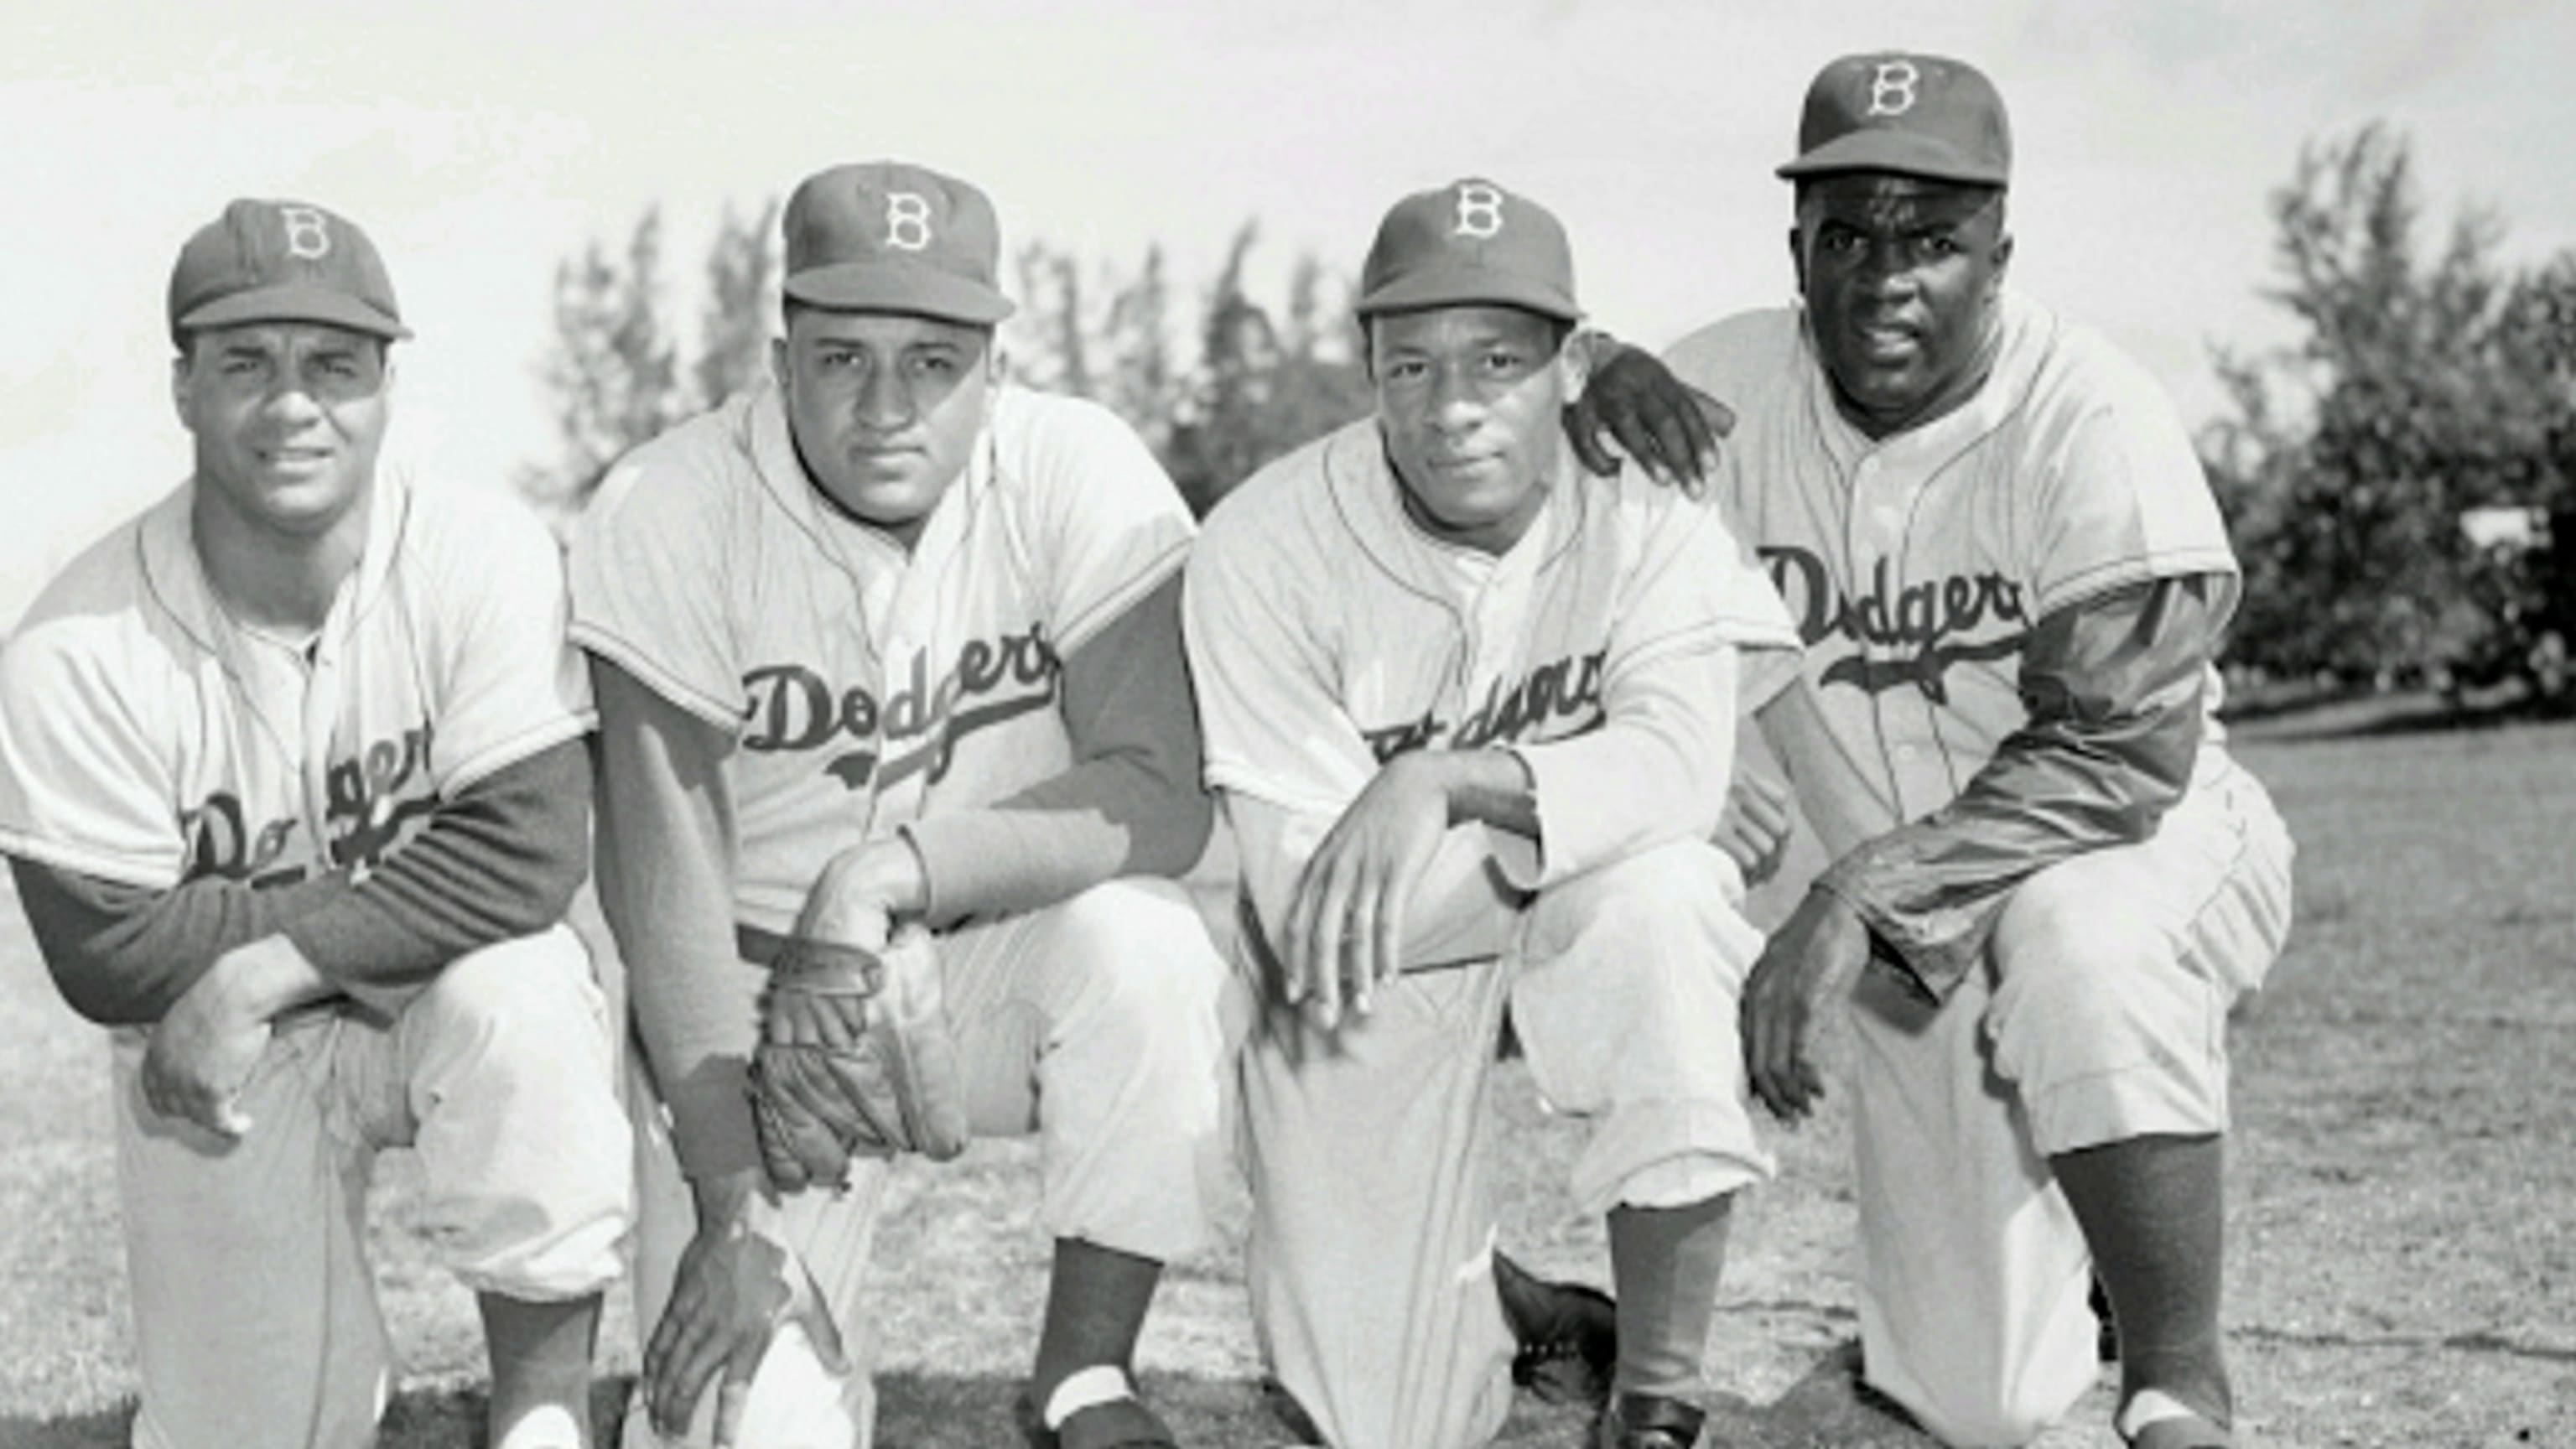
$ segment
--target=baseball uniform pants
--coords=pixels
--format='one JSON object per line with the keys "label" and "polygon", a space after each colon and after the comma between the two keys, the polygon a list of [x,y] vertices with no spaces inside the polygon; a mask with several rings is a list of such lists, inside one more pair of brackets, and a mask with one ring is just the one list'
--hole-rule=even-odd
{"label": "baseball uniform pants", "polygon": [[[1039,1136],[1043,1221],[1049,1233],[1164,1262],[1197,1249],[1207,1232],[1206,1205],[1229,1166],[1221,1100],[1227,1040],[1220,1018],[1229,975],[1187,893],[1168,880],[1133,878],[1107,882],[1055,906],[962,928],[938,938],[946,1003],[968,1087],[970,1126],[978,1136]],[[782,1333],[761,1361],[746,1402],[741,1449],[846,1449],[873,1444],[875,1347],[865,1288],[872,1238],[891,1165],[886,1159],[856,1160],[847,1192],[813,1188],[783,1200],[784,1232],[837,1324],[851,1371],[833,1374],[799,1333]],[[695,1210],[650,1090],[639,1095],[639,1173],[643,1202],[637,1261],[638,1330],[649,1337],[667,1302],[680,1255],[695,1232]],[[626,1417],[628,1449],[663,1445],[639,1399]],[[703,1396],[686,1444],[710,1441],[715,1395]]]}
{"label": "baseball uniform pants", "polygon": [[1737,1033],[1739,987],[1762,942],[1737,911],[1744,893],[1737,867],[1714,847],[1690,841],[1656,848],[1549,888],[1511,920],[1502,955],[1486,962],[1406,974],[1380,988],[1371,1014],[1322,1035],[1269,992],[1241,1065],[1254,1210],[1248,1270],[1256,1331],[1270,1368],[1336,1449],[1458,1449],[1491,1441],[1509,1410],[1512,1339],[1501,1313],[1490,1262],[1498,1218],[1483,1160],[1493,1129],[1489,1086],[1506,1012],[1540,1093],[1554,1110],[1594,1122],[1570,1184],[1583,1211],[1695,1203],[1768,1177],[1772,1165],[1753,1135]]}
{"label": "baseball uniform pants", "polygon": [[628,1125],[617,1098],[606,1009],[578,937],[560,926],[460,957],[388,1024],[341,1009],[284,1019],[238,1099],[254,1126],[236,1141],[152,1112],[141,1091],[146,1034],[120,1030],[113,1046],[117,1155],[143,1387],[132,1439],[138,1449],[329,1449],[371,1443],[389,1391],[390,1351],[365,1253],[365,1186],[375,1152],[390,1145],[416,1148],[423,1168],[422,1233],[467,1288],[530,1301],[564,1301],[600,1292],[619,1275],[632,1202]]}
{"label": "baseball uniform pants", "polygon": [[2291,843],[2264,790],[2250,775],[2216,753],[2149,841],[2085,854],[2039,872],[2016,890],[1998,923],[1986,964],[1937,1012],[1872,978],[1855,993],[1855,1145],[1863,1267],[1861,1317],[1866,1379],[1951,1445],[2021,1445],[2062,1416],[2097,1379],[2089,1252],[2046,1159],[2058,1154],[2150,1134],[2219,1134],[2228,1127],[2226,1024],[2232,1003],[2261,984],[2289,929]]}

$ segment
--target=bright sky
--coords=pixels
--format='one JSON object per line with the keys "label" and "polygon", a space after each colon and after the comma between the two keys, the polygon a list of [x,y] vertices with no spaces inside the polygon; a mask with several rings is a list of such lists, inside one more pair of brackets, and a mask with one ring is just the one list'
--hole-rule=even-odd
{"label": "bright sky", "polygon": [[594,236],[618,241],[648,202],[665,203],[674,278],[691,270],[724,203],[751,208],[828,163],[893,156],[973,178],[997,199],[1009,245],[1035,237],[1126,266],[1159,239],[1184,286],[1208,281],[1235,226],[1257,215],[1274,267],[1306,247],[1352,271],[1378,216],[1403,192],[1485,173],[1552,206],[1573,233],[1584,301],[1602,325],[1656,343],[1726,311],[1787,298],[1786,192],[1769,171],[1789,154],[1804,85],[1835,54],[1899,45],[1977,61],[2005,92],[2016,128],[2015,282],[2132,347],[2198,421],[2216,406],[2207,346],[2277,340],[2283,325],[2256,295],[2271,267],[2264,195],[2289,175],[2303,140],[2383,117],[2410,134],[2433,215],[2475,201],[2503,211],[2518,258],[2576,245],[2576,185],[2569,185],[2576,7],[2543,0],[2162,0],[1892,0],[1867,7],[1774,0],[1355,0],[1225,5],[1174,0],[737,0],[726,7],[484,0],[400,7],[294,0],[130,6],[91,0],[11,0],[0,37],[0,189],[12,216],[0,278],[0,624],[85,542],[179,481],[189,454],[168,402],[163,290],[180,242],[237,194],[320,201],[359,220],[384,251],[417,341],[400,350],[393,446],[439,476],[494,486],[554,449],[534,372],[547,344],[553,263]]}

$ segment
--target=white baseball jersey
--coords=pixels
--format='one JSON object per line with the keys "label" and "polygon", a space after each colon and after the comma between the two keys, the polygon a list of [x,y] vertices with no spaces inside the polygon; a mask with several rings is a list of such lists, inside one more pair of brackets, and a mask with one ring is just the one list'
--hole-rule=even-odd
{"label": "white baseball jersey", "polygon": [[[421,830],[443,797],[588,731],[587,677],[563,637],[566,602],[561,554],[542,524],[515,500],[493,493],[415,490],[379,470],[362,554],[309,645],[237,625],[215,596],[193,543],[191,483],[82,553],[40,596],[0,656],[0,850],[55,868],[160,891],[212,876],[266,887],[345,867],[362,876]],[[459,957],[388,1022],[332,1010],[283,1018],[239,1096],[256,1128],[223,1149],[147,1107],[139,1085],[146,1035],[133,1027],[114,1033],[116,1131],[142,1393],[135,1442],[274,1445],[362,1441],[372,1434],[390,1372],[353,1200],[375,1148],[398,1142],[421,1150],[420,1208],[447,1263],[474,1287],[547,1300],[597,1292],[620,1273],[630,1153],[609,1070],[610,1038],[586,951],[560,926]]]}
{"label": "white baseball jersey", "polygon": [[733,776],[739,813],[738,920],[770,930],[789,930],[819,869],[839,850],[938,812],[984,805],[1067,769],[1073,752],[1058,705],[1060,661],[1178,570],[1193,530],[1184,502],[1133,430],[1095,403],[1002,387],[966,469],[941,500],[909,556],[885,535],[842,515],[817,494],[793,448],[780,394],[766,383],[628,455],[580,520],[573,553],[573,639],[736,742]]}
{"label": "white baseball jersey", "polygon": [[[1239,487],[1210,518],[1191,562],[1183,608],[1212,784],[1226,791],[1249,895],[1275,914],[1305,854],[1388,760],[1413,749],[1512,748],[1529,768],[1542,838],[1477,827],[1452,829],[1407,904],[1405,976],[1380,988],[1375,1008],[1316,1051],[1280,1002],[1244,1046],[1245,1157],[1256,1197],[1247,1263],[1257,1327],[1274,1373],[1336,1445],[1448,1445],[1488,1442],[1508,1405],[1510,1344],[1489,1270],[1495,1206],[1483,1167],[1494,1043],[1508,1011],[1539,1086],[1557,1108],[1596,1123],[1571,1181],[1586,1209],[1705,1201],[1768,1173],[1744,1105],[1735,990],[1760,941],[1736,913],[1741,877],[1705,839],[1724,802],[1740,704],[1785,680],[1794,635],[1780,601],[1713,511],[1637,478],[1588,479],[1568,455],[1527,533],[1497,556],[1435,539],[1408,517],[1375,420],[1365,420],[1290,455]],[[1522,893],[1498,899],[1488,880],[1497,871]]]}
{"label": "white baseball jersey", "polygon": [[1813,823],[1833,856],[1947,803],[2029,716],[2017,690],[2022,641],[2046,612],[2152,577],[2237,570],[2221,520],[2185,431],[2154,381],[2096,336],[2007,291],[2002,301],[2002,346],[1987,384],[1956,412],[1876,442],[1842,419],[1796,309],[1744,313],[1685,337],[1665,359],[1679,378],[1729,403],[1741,421],[1725,444],[1717,495],[1735,529],[1767,564],[1807,644],[1803,675],[1778,736]]}
{"label": "white baseball jersey", "polygon": [[[1855,1190],[1862,1252],[1859,1305],[1867,1380],[1948,1443],[2027,1443],[2097,1381],[2085,1239],[2046,1162],[2054,1155],[2144,1135],[2204,1136],[2227,1128],[2226,1014],[2238,994],[2261,983],[2288,923],[2290,844],[2260,785],[2229,761],[2213,717],[2190,786],[2144,841],[2112,842],[2047,865],[2015,886],[1975,969],[1937,1011],[1868,976],[1851,999]],[[1799,802],[1834,856],[1947,804],[2029,717],[2015,686],[2028,631],[2046,613],[2152,577],[2236,571],[2222,524],[2183,429],[2155,384],[2102,340],[2007,292],[1994,372],[1966,405],[1925,425],[1873,442],[1842,419],[1797,311],[1746,313],[1685,338],[1667,359],[1678,376],[1730,403],[1739,420],[1725,447],[1719,501],[1779,582],[1809,648],[1801,679],[1764,723],[1797,778]]]}
{"label": "white baseball jersey", "polygon": [[[1602,728],[1609,691],[1647,687],[1676,660],[1740,645],[1785,662],[1738,687],[1755,699],[1781,680],[1792,636],[1779,601],[1714,514],[1636,479],[1585,480],[1569,455],[1529,533],[1499,557],[1433,540],[1406,516],[1374,419],[1349,425],[1264,470],[1229,496],[1201,542],[1184,607],[1212,784],[1330,820],[1346,807],[1387,759],[1417,747],[1545,746],[1580,739]],[[1659,839],[1705,835],[1722,803],[1727,760],[1714,758],[1706,799],[1667,800],[1639,811],[1634,781],[1575,752],[1527,753],[1545,826],[1544,858],[1518,883],[1531,890]],[[1495,837],[1504,860],[1514,855],[1507,837]],[[1731,747],[1731,720],[1717,725]]]}
{"label": "white baseball jersey", "polygon": [[516,500],[494,493],[412,488],[390,472],[378,474],[364,551],[309,648],[236,624],[214,595],[192,540],[190,483],[84,552],[38,599],[0,657],[0,850],[60,869],[159,890],[210,874],[267,886],[346,866],[362,874],[411,836],[442,796],[589,730],[592,721],[585,673],[561,634],[566,611],[562,556],[542,524]]}

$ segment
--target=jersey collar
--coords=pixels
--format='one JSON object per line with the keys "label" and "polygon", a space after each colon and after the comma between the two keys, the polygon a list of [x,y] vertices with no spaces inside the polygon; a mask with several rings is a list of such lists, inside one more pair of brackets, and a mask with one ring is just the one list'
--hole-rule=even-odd
{"label": "jersey collar", "polygon": [[1377,570],[1414,592],[1445,600],[1459,593],[1464,579],[1472,575],[1490,578],[1541,572],[1575,545],[1583,526],[1582,490],[1590,486],[1570,448],[1561,450],[1545,503],[1528,532],[1504,554],[1491,557],[1491,570],[1460,570],[1457,560],[1469,550],[1428,534],[1403,508],[1400,482],[1386,454],[1377,422],[1372,417],[1352,424],[1326,440],[1322,468],[1335,511],[1354,544]]}
{"label": "jersey collar", "polygon": [[[148,596],[194,645],[210,654],[226,658],[244,637],[207,575],[193,536],[193,502],[198,484],[192,476],[147,512],[140,523],[138,545]],[[412,489],[402,467],[379,463],[374,479],[367,536],[355,569],[343,583],[324,622],[321,639],[332,641],[374,608],[385,592],[408,518]]]}
{"label": "jersey collar", "polygon": [[1952,461],[2000,428],[2027,403],[2056,330],[2055,316],[2008,287],[1999,298],[2001,338],[1994,367],[1977,393],[1953,410],[1932,421],[1874,440],[1847,420],[1836,405],[1832,385],[1815,351],[1802,308],[1796,333],[1812,424],[1827,449],[1847,473],[1861,458],[1876,453],[1906,467],[1929,471]]}
{"label": "jersey collar", "polygon": [[1007,383],[995,388],[990,413],[962,472],[935,506],[930,523],[910,556],[889,536],[841,513],[823,497],[795,448],[781,392],[774,379],[761,378],[750,393],[745,424],[754,470],[768,496],[831,558],[855,576],[860,561],[851,556],[853,549],[883,555],[883,561],[899,567],[918,557],[947,515],[973,512],[996,472],[994,418],[1010,403],[1011,389]]}

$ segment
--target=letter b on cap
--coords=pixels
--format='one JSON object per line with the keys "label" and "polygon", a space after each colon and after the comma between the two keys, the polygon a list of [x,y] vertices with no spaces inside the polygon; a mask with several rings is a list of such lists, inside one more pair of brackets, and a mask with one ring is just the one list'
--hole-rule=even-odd
{"label": "letter b on cap", "polygon": [[884,244],[891,248],[908,251],[923,251],[932,243],[931,211],[927,198],[915,192],[889,192],[886,197],[886,215],[887,231]]}
{"label": "letter b on cap", "polygon": [[285,245],[289,254],[302,259],[315,260],[326,256],[330,250],[330,236],[327,220],[319,211],[304,206],[285,206],[279,208],[277,214],[284,232]]}
{"label": "letter b on cap", "polygon": [[1888,116],[1904,114],[1914,106],[1918,98],[1920,71],[1910,60],[1895,59],[1879,63],[1872,74],[1868,109],[1865,114],[1869,116]]}
{"label": "letter b on cap", "polygon": [[1503,196],[1498,188],[1482,182],[1468,182],[1458,186],[1456,196],[1456,223],[1453,234],[1487,240],[1503,230]]}

